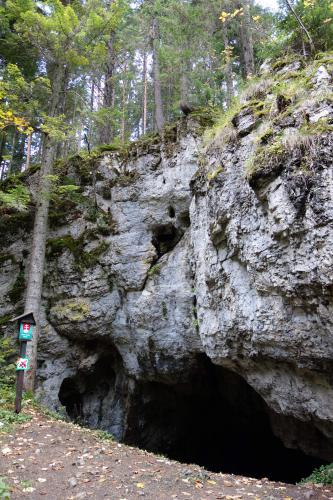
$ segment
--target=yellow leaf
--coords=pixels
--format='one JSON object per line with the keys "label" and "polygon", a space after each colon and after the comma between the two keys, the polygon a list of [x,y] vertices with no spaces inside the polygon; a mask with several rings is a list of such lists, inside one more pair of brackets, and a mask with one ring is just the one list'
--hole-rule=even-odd
{"label": "yellow leaf", "polygon": [[138,488],[144,488],[145,484],[144,486],[144,483],[137,483],[136,486]]}
{"label": "yellow leaf", "polygon": [[210,480],[209,480],[206,482],[213,485],[217,484],[216,481]]}

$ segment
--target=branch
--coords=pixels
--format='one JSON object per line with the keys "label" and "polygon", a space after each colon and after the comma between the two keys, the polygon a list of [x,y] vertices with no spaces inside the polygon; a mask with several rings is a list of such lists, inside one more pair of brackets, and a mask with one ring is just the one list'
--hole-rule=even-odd
{"label": "branch", "polygon": [[311,36],[309,32],[303,23],[300,17],[297,13],[289,0],[284,0],[288,8],[291,12],[297,21],[301,29],[305,34],[309,41],[311,53],[315,52],[315,49],[313,41]]}

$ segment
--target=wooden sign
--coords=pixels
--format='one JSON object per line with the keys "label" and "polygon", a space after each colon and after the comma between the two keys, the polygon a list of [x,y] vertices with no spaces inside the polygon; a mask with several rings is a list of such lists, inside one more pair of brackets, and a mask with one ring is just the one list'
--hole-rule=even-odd
{"label": "wooden sign", "polygon": [[33,334],[33,325],[29,323],[21,323],[20,325],[19,336],[19,340],[22,340],[27,341],[32,340]]}
{"label": "wooden sign", "polygon": [[29,370],[29,359],[27,358],[19,358],[17,362],[16,363],[16,370],[19,371],[25,371]]}

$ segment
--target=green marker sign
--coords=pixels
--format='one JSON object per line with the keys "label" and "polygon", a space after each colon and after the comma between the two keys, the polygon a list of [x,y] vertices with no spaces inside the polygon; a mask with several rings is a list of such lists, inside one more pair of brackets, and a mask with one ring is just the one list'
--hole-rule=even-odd
{"label": "green marker sign", "polygon": [[25,371],[29,370],[29,359],[27,358],[19,358],[17,362],[16,363],[16,370],[19,371]]}
{"label": "green marker sign", "polygon": [[19,340],[27,341],[32,340],[33,334],[33,325],[29,323],[21,323],[20,325],[19,336]]}

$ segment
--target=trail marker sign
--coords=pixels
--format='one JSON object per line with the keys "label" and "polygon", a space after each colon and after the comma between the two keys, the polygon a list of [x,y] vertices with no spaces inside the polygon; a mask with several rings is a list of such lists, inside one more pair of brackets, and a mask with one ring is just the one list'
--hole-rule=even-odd
{"label": "trail marker sign", "polygon": [[33,334],[33,325],[29,323],[20,323],[19,338],[19,340],[29,341],[32,340]]}
{"label": "trail marker sign", "polygon": [[29,359],[27,358],[19,358],[16,364],[16,370],[19,371],[24,371],[29,370]]}

